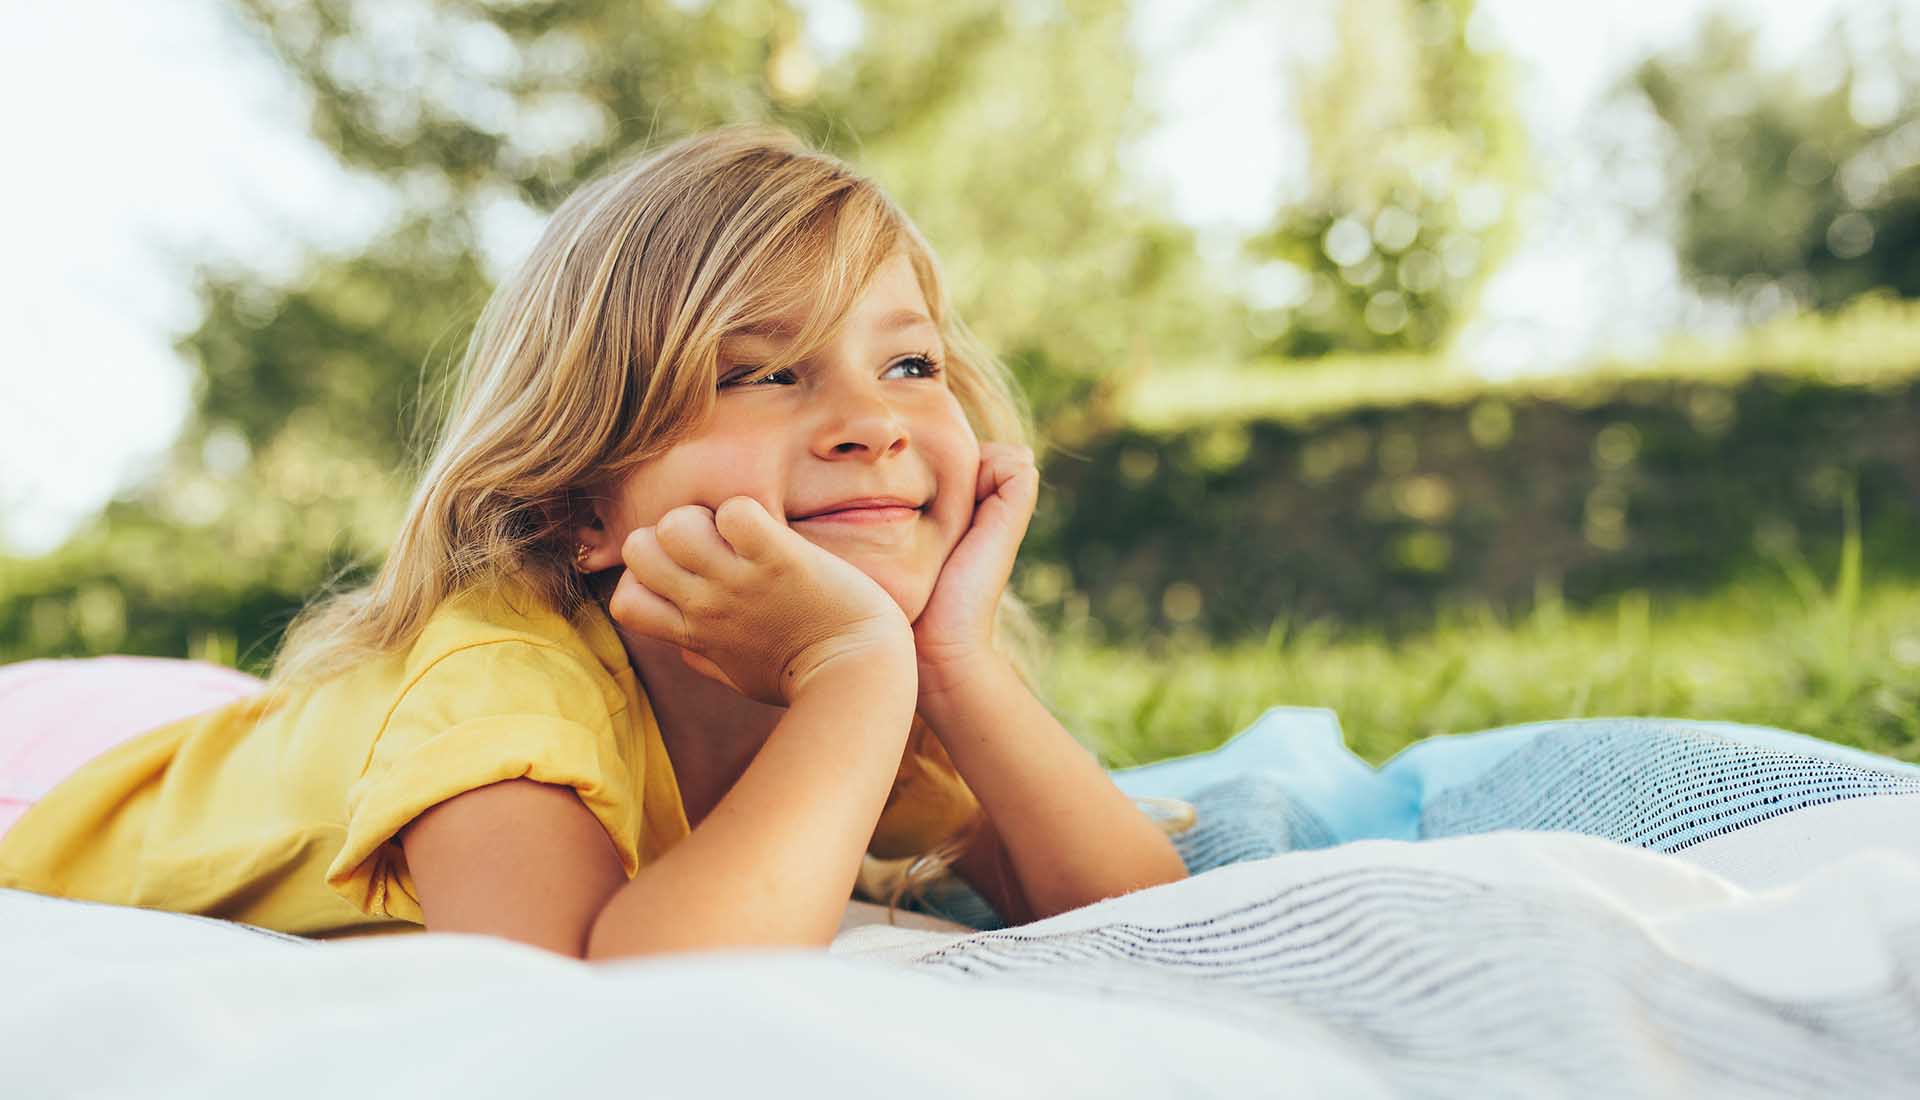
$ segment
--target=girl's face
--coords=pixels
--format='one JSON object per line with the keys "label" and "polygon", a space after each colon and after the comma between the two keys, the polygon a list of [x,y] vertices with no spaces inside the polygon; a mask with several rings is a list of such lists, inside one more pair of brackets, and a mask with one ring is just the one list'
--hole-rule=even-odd
{"label": "girl's face", "polygon": [[[731,382],[765,360],[777,337],[732,338],[720,347],[718,392],[712,416],[697,432],[632,472],[598,513],[606,529],[588,562],[595,570],[617,564],[619,548],[633,528],[655,524],[668,509],[688,503],[714,508],[733,495],[749,495],[800,535],[853,564],[882,586],[913,621],[925,607],[944,562],[971,522],[980,453],[978,442],[944,375],[944,350],[907,256],[898,253],[878,269],[832,343],[806,362],[752,384]],[[890,502],[892,507],[849,507]]]}

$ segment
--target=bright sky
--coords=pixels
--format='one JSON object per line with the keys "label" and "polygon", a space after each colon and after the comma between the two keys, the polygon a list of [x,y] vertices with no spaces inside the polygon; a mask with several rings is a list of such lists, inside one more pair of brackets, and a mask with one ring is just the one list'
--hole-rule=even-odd
{"label": "bright sky", "polygon": [[[377,187],[347,177],[307,135],[298,94],[217,0],[14,5],[0,47],[0,102],[7,102],[13,189],[0,214],[9,261],[0,267],[0,544],[17,553],[44,553],[160,457],[190,406],[190,371],[171,347],[198,319],[189,279],[194,261],[232,257],[252,270],[292,271],[303,241],[346,250],[376,231],[386,211]],[[1490,288],[1484,316],[1466,336],[1465,355],[1494,373],[1558,367],[1585,355],[1650,346],[1683,298],[1665,245],[1633,238],[1617,217],[1553,217],[1609,183],[1579,172],[1581,112],[1606,82],[1649,49],[1682,41],[1714,0],[1621,0],[1595,5],[1483,0],[1480,34],[1521,61],[1530,128],[1543,164],[1576,166],[1549,180],[1549,200],[1529,216],[1526,244]],[[1290,54],[1324,48],[1326,0],[1240,4],[1232,17],[1197,26],[1182,0],[1141,0],[1136,37],[1150,58],[1145,91],[1167,121],[1136,154],[1137,170],[1169,187],[1180,216],[1205,230],[1212,249],[1260,218],[1297,183],[1302,150],[1287,138],[1286,108],[1275,75]],[[1810,40],[1838,9],[1838,0],[1741,0],[1780,54]],[[810,0],[823,49],[859,31],[846,0]],[[530,244],[535,225],[507,220],[498,234],[499,259]],[[1272,142],[1246,142],[1246,131],[1278,135]],[[58,165],[59,175],[36,175],[36,164]]]}

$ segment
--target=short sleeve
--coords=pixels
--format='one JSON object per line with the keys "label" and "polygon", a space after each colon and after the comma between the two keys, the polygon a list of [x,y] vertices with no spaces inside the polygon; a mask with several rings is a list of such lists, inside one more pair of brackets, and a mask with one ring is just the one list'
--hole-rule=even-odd
{"label": "short sleeve", "polygon": [[635,764],[627,759],[599,687],[577,659],[555,648],[516,639],[470,645],[437,659],[404,691],[372,745],[363,773],[346,794],[345,843],[326,872],[327,885],[367,915],[426,923],[396,834],[427,808],[467,791],[516,777],[572,787],[609,834],[629,879],[639,870],[640,786]]}
{"label": "short sleeve", "polygon": [[976,797],[958,774],[942,744],[923,724],[918,724],[903,755],[902,765],[869,845],[868,854],[880,859],[900,859],[923,854],[962,827],[981,809]]}

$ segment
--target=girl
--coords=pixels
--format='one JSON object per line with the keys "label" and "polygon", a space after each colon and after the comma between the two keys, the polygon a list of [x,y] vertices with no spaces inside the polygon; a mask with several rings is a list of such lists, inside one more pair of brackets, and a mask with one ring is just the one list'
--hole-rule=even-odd
{"label": "girl", "polygon": [[486,305],[460,367],[451,410],[389,554],[368,587],[322,594],[291,624],[265,689],[152,729],[93,758],[41,795],[0,839],[0,886],[216,916],[315,937],[412,927],[499,935],[589,960],[700,948],[828,945],[868,857],[922,857],[912,875],[886,885],[889,906],[951,865],[1010,923],[1035,919],[1187,874],[1168,837],[1037,702],[1011,655],[1031,630],[1006,584],[1038,490],[1024,412],[1005,370],[955,317],[931,251],[914,225],[868,180],[775,127],[735,126],[679,141],[585,183],[557,209],[531,255]]}

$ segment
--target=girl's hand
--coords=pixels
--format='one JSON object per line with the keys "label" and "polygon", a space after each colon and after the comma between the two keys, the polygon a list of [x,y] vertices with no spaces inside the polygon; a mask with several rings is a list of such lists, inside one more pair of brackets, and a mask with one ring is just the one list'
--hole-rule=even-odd
{"label": "girl's hand", "polygon": [[975,489],[976,503],[971,524],[945,562],[925,609],[913,624],[921,699],[937,698],[993,657],[991,646],[994,612],[1034,509],[1039,481],[1033,450],[1013,443],[984,443]]}
{"label": "girl's hand", "polygon": [[758,702],[788,706],[823,669],[891,653],[901,660],[912,644],[911,629],[895,600],[877,583],[849,563],[815,545],[774,519],[757,501],[740,495],[722,502],[717,510],[687,504],[668,511],[654,526],[634,529],[621,547],[626,566],[608,603],[611,617],[629,630],[677,645],[690,666]]}

